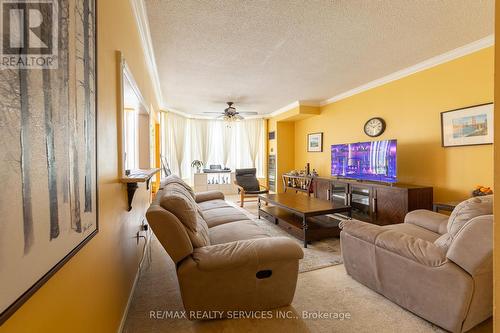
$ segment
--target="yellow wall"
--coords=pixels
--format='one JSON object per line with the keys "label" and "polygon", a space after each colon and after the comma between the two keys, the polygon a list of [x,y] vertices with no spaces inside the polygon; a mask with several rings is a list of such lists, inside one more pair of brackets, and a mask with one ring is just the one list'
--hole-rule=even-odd
{"label": "yellow wall", "polygon": [[276,182],[276,191],[280,193],[283,191],[282,180],[282,175],[288,172],[294,168],[294,126],[294,122],[280,122],[282,121],[276,123],[276,147],[277,145],[276,153],[277,157],[276,164],[277,175]]}
{"label": "yellow wall", "polygon": [[[276,135],[274,140],[267,140],[268,144],[267,146],[268,150],[268,154],[271,155],[275,154],[276,152],[277,145],[276,144]],[[268,133],[273,132],[273,131],[276,132],[276,126],[277,122],[273,119],[269,119],[267,122]]]}
{"label": "yellow wall", "polygon": [[126,210],[126,187],[118,182],[117,129],[117,109],[118,77],[115,51],[121,49],[147,102],[157,108],[150,79],[149,79],[134,18],[128,1],[106,1],[98,1],[98,160],[99,194],[99,233],[68,262],[7,321],[0,328],[0,332],[30,333],[35,332],[86,332],[117,332],[137,269],[143,244],[143,239],[138,245],[133,237],[140,225],[141,216],[148,205],[149,198],[143,184],[134,198],[134,209],[129,214]]}
{"label": "yellow wall", "polygon": [[[320,115],[296,121],[294,131],[295,136],[294,167],[301,170],[308,161],[322,176],[330,175],[330,144],[345,143],[372,140],[362,132],[364,124],[369,118],[377,116],[384,118],[387,124],[387,130],[376,140],[391,139],[398,139],[398,175],[400,182],[434,186],[435,200],[457,200],[467,197],[476,184],[488,186],[493,185],[493,145],[445,148],[441,148],[440,112],[493,101],[493,77],[494,53],[492,47],[452,61],[322,107]],[[307,153],[307,133],[324,132],[324,153]],[[280,115],[281,119],[287,115]]]}
{"label": "yellow wall", "polygon": [[[499,290],[500,282],[500,228],[498,225],[498,216],[500,216],[500,200],[497,200],[498,196],[496,194],[494,201],[494,214],[495,218],[494,223],[494,249],[493,253],[494,257],[494,309],[493,313],[494,323],[494,332],[500,332],[500,324],[499,320],[500,316],[500,294]],[[498,143],[500,139],[500,106],[498,102],[500,99],[500,44],[495,44],[495,93],[495,128],[494,141]],[[494,148],[494,184],[496,189],[500,189],[500,150],[497,143]],[[495,35],[500,37],[500,5],[497,4],[495,10],[496,17],[495,24]]]}
{"label": "yellow wall", "polygon": [[295,156],[296,152],[295,145],[295,124],[299,121],[320,114],[320,108],[316,106],[310,106],[300,105],[292,109],[268,120],[268,132],[275,131],[275,140],[269,141],[268,139],[268,154],[272,154],[276,155],[276,168],[277,172],[276,185],[276,191],[280,193],[284,190],[282,182],[282,176],[283,174],[295,169],[302,169],[305,165],[299,166],[295,165]]}
{"label": "yellow wall", "polygon": [[[281,116],[268,120],[268,132],[275,131],[275,140],[268,140],[268,154],[276,156],[276,186],[275,190],[280,193],[283,192],[282,179],[282,174],[288,172],[294,168],[294,122],[288,121],[282,121]],[[295,116],[298,112],[298,107],[290,112]]]}

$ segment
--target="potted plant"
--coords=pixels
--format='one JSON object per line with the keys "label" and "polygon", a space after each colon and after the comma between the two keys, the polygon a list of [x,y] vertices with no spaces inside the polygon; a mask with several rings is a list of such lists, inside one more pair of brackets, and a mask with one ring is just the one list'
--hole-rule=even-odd
{"label": "potted plant", "polygon": [[197,173],[201,173],[201,169],[203,166],[203,162],[199,160],[194,160],[193,162],[192,160],[191,167],[196,167],[196,171]]}

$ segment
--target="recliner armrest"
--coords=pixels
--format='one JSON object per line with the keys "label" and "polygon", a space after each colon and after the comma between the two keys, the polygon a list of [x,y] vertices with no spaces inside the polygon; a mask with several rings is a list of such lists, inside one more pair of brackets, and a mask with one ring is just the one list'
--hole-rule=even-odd
{"label": "recliner armrest", "polygon": [[200,270],[206,271],[210,271],[222,269],[232,269],[247,265],[256,266],[264,263],[291,260],[303,259],[303,252],[301,248],[297,243],[290,239],[285,237],[270,237],[268,238],[263,238],[239,241],[197,248],[192,252],[192,257]]}
{"label": "recliner armrest", "polygon": [[446,262],[446,252],[442,248],[437,246],[433,243],[423,239],[418,238],[399,232],[391,230],[388,230],[378,235],[375,243],[377,247],[381,248],[411,260],[427,266],[438,267]]}
{"label": "recliner armrest", "polygon": [[343,233],[344,232],[350,234],[350,235],[363,240],[370,243],[375,244],[376,239],[379,234],[387,230],[377,225],[357,220],[344,220],[340,222],[339,226]]}
{"label": "recliner armrest", "polygon": [[447,257],[466,271],[472,275],[493,271],[493,215],[484,215],[473,218],[463,226],[453,240],[447,252]]}
{"label": "recliner armrest", "polygon": [[218,191],[207,191],[203,192],[200,192],[195,194],[195,199],[196,203],[199,203],[211,200],[215,200],[219,199],[224,200],[225,198],[224,194],[222,192]]}
{"label": "recliner armrest", "polygon": [[410,212],[406,214],[404,222],[418,226],[439,234],[443,234],[447,232],[447,225],[449,216],[428,210],[419,209]]}

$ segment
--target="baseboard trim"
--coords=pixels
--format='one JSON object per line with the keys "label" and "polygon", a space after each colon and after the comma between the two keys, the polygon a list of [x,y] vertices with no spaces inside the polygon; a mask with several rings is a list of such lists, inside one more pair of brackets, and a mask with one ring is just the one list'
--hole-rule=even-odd
{"label": "baseboard trim", "polygon": [[122,333],[124,328],[125,323],[129,310],[136,287],[137,283],[139,279],[143,263],[145,259],[147,251],[150,245],[151,241],[151,232],[148,232],[146,240],[146,243],[144,247],[142,255],[134,280],[132,287],[130,291],[126,306],[123,313],[119,327],[117,332]]}

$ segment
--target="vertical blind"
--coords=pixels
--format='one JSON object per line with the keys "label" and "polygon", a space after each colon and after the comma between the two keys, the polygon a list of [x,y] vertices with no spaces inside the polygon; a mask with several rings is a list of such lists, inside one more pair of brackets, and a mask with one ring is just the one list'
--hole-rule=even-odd
{"label": "vertical blind", "polygon": [[162,112],[160,121],[162,142],[161,147],[161,153],[168,162],[172,172],[185,179],[190,179],[195,171],[191,167],[191,161],[200,159],[206,167],[212,164],[218,164],[232,169],[256,167],[258,177],[264,177],[265,141],[265,128],[264,119],[246,119],[241,121],[228,123],[220,120],[192,119],[170,112]]}

